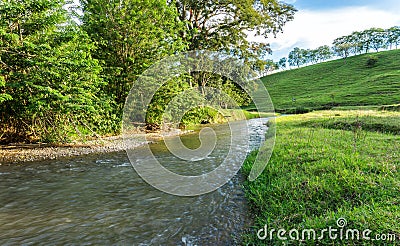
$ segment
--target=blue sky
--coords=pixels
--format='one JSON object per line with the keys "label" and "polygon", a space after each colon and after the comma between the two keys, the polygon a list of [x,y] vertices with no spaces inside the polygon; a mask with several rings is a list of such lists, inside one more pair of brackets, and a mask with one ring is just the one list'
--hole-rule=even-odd
{"label": "blue sky", "polygon": [[276,60],[287,55],[294,47],[307,48],[316,48],[321,45],[330,45],[335,38],[349,34],[354,31],[360,31],[374,27],[388,28],[396,25],[400,25],[400,1],[398,0],[303,0],[287,0],[283,2],[292,3],[298,10],[293,21],[288,23],[284,28],[284,33],[278,34],[277,38],[272,38],[266,39],[258,37],[249,37],[250,40],[265,42],[270,43],[274,54],[268,58]]}
{"label": "blue sky", "polygon": [[331,0],[333,1],[325,0],[286,0],[288,1],[283,1],[285,2],[294,4],[297,7],[301,9],[314,9],[319,10],[345,7],[354,6],[369,6],[377,8],[385,8],[382,3],[385,3],[385,5],[391,5],[395,4],[395,1],[391,1],[363,0]]}

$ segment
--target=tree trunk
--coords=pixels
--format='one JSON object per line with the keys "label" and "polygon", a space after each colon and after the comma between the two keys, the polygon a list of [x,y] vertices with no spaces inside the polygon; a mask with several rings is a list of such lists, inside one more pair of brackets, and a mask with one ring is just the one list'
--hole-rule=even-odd
{"label": "tree trunk", "polygon": [[22,34],[21,26],[19,20],[17,22],[18,27],[18,31],[19,37],[20,42],[22,42],[23,39]]}

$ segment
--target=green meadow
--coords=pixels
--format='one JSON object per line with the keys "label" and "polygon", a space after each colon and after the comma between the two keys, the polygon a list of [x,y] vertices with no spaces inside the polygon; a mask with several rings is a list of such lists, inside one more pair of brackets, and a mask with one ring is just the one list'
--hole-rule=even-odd
{"label": "green meadow", "polygon": [[[271,158],[261,176],[253,182],[245,181],[244,187],[254,220],[251,228],[243,237],[243,244],[248,245],[395,245],[400,243],[400,114],[399,110],[400,96],[400,60],[396,59],[400,54],[400,50],[371,54],[379,59],[375,67],[365,67],[368,54],[324,63],[271,75],[262,79],[269,91],[277,111],[291,113],[313,111],[303,114],[294,114],[278,117],[276,121],[277,129],[275,147]],[[383,234],[386,240],[365,240],[354,238],[333,240],[327,236],[316,240],[289,238],[282,240],[278,238],[276,232],[272,239],[259,240],[256,233],[267,224],[269,228],[291,230],[314,229],[317,233],[329,227],[340,229],[336,221],[343,217],[347,222],[345,229],[354,229],[359,231],[370,230],[369,238],[375,239]],[[247,159],[242,169],[243,175],[248,176],[256,155],[255,151]],[[394,235],[398,241],[388,240]]]}

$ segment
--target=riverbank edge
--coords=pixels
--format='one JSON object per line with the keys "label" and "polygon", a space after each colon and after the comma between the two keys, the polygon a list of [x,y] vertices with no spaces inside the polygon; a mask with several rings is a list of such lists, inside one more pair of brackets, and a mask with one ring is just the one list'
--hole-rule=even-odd
{"label": "riverbank edge", "polygon": [[[9,165],[13,164],[56,159],[97,153],[109,153],[123,151],[127,149],[122,135],[115,136],[105,137],[96,138],[98,139],[82,142],[77,142],[69,144],[22,144],[0,145],[0,165]],[[174,130],[161,133],[157,132],[147,133],[143,132],[135,133],[138,134],[145,135],[145,138],[141,137],[141,139],[146,139],[149,141],[129,141],[129,148],[137,148],[146,144],[157,142],[165,138],[189,134],[196,132],[193,130],[184,130],[174,129]],[[247,120],[255,118],[260,118],[272,115],[270,113],[254,112],[243,110],[241,110]],[[241,120],[242,114],[239,118],[232,110],[230,121],[234,121]],[[214,124],[221,124],[219,123],[211,123]],[[278,114],[272,114],[275,116]]]}
{"label": "riverbank edge", "polygon": [[24,144],[0,145],[0,165],[11,165],[21,163],[27,163],[36,161],[40,161],[56,159],[99,153],[107,153],[118,152],[126,150],[128,141],[129,141],[129,149],[136,148],[159,141],[165,138],[184,135],[193,133],[195,131],[189,130],[178,130],[165,133],[142,133],[141,141],[131,141],[124,139],[123,135],[112,136],[108,137],[103,137],[93,140],[82,142],[78,142],[67,144]]}

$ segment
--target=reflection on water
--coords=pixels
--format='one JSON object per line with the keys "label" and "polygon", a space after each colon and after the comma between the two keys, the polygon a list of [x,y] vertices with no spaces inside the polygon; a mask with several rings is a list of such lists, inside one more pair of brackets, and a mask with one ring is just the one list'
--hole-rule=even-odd
{"label": "reflection on water", "polygon": [[[194,197],[179,197],[166,194],[151,187],[138,176],[130,164],[125,152],[101,154],[12,166],[0,166],[0,245],[31,244],[51,245],[70,244],[102,245],[106,244],[153,245],[231,245],[237,243],[237,237],[245,227],[248,220],[246,203],[240,183],[242,178],[239,174],[220,189],[205,195]],[[217,148],[206,160],[187,164],[169,155],[163,142],[152,145],[152,150],[165,167],[177,173],[195,175],[212,170],[225,155],[223,148]],[[252,148],[256,147],[263,139],[266,119],[250,120]],[[189,147],[195,147],[199,144],[196,136],[192,135],[183,137],[183,142]],[[229,137],[227,129],[223,127],[215,127],[219,138]],[[137,156],[145,161],[146,156]]]}

